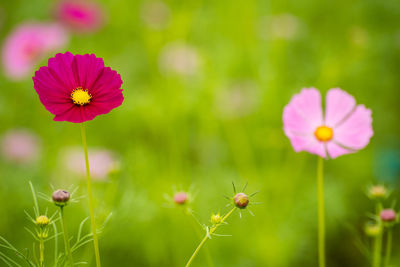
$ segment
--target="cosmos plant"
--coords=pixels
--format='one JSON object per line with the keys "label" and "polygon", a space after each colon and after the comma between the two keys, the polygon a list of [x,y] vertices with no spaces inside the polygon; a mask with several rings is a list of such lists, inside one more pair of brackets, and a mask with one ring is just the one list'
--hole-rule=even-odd
{"label": "cosmos plant", "polygon": [[43,66],[38,70],[33,78],[34,86],[41,102],[48,111],[55,115],[54,121],[66,121],[80,124],[83,148],[85,157],[86,172],[90,214],[93,237],[93,241],[97,267],[101,266],[97,232],[96,227],[94,204],[92,193],[91,180],[86,135],[85,126],[84,122],[91,120],[99,115],[108,113],[113,109],[121,105],[124,99],[121,88],[122,82],[120,75],[115,71],[110,68],[104,66],[103,58],[98,58],[94,54],[78,55],[74,55],[70,52],[66,52],[48,60],[48,66]]}
{"label": "cosmos plant", "polygon": [[[389,267],[391,259],[393,236],[392,232],[395,225],[398,224],[399,220],[398,212],[395,211],[393,207],[385,208],[385,206],[390,198],[391,192],[383,185],[378,184],[369,187],[367,191],[367,196],[375,203],[375,211],[369,215],[369,220],[365,226],[365,233],[372,241],[371,254],[369,246],[360,242],[360,247],[364,253],[369,258],[372,267],[380,267],[380,266]],[[383,255],[382,251],[384,235],[386,235],[385,255]],[[391,202],[395,204],[395,201]]]}
{"label": "cosmos plant", "polygon": [[[226,235],[217,234],[216,232],[219,227],[227,224],[227,219],[237,210],[239,210],[240,217],[242,217],[242,211],[246,210],[252,215],[254,216],[252,212],[248,209],[250,205],[259,204],[250,200],[253,196],[259,192],[252,193],[250,196],[243,192],[245,192],[247,186],[247,182],[246,184],[240,192],[237,192],[234,184],[233,183],[234,197],[226,197],[229,202],[227,206],[233,206],[228,212],[223,215],[219,213],[213,213],[210,218],[210,225],[201,225],[205,232],[205,234],[201,241],[189,259],[185,266],[187,267],[191,266],[194,260],[207,241],[213,237],[211,236],[228,236]],[[182,195],[176,195],[179,200]]]}
{"label": "cosmos plant", "polygon": [[[28,220],[31,224],[24,229],[31,235],[33,242],[32,250],[27,249],[21,250],[18,249],[8,241],[4,237],[0,236],[0,247],[12,253],[8,255],[0,251],[0,261],[2,261],[8,266],[15,266],[19,267],[24,266],[36,267],[53,266],[74,266],[72,255],[84,246],[93,240],[93,233],[84,233],[83,229],[87,218],[81,222],[76,236],[68,236],[66,225],[64,218],[63,210],[67,205],[78,202],[79,198],[75,196],[77,188],[71,190],[71,194],[66,190],[57,190],[53,192],[52,197],[40,192],[36,192],[31,182],[29,183],[33,199],[33,212],[29,212],[25,211]],[[49,208],[44,209],[39,206],[39,198],[53,204],[60,208],[49,215]],[[59,243],[59,236],[63,234],[64,244],[64,253]],[[84,264],[87,262],[78,261],[74,264]],[[45,252],[53,250],[54,255]],[[20,265],[22,261],[27,265]],[[60,225],[62,231],[59,233]],[[104,225],[98,231],[100,232]]]}
{"label": "cosmos plant", "polygon": [[373,135],[371,111],[363,105],[357,105],[353,96],[338,88],[330,89],[326,96],[325,113],[322,108],[321,94],[316,88],[305,88],[298,94],[294,95],[288,105],[285,106],[283,113],[283,128],[286,135],[290,140],[293,147],[296,152],[305,151],[318,156],[317,178],[318,214],[318,244],[319,266],[325,267],[325,217],[323,175],[323,165],[324,159],[333,159],[346,154],[354,153],[366,147]]}

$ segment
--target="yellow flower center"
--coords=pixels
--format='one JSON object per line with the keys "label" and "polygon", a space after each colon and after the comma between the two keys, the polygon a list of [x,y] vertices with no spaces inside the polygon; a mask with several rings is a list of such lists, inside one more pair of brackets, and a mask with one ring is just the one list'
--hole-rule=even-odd
{"label": "yellow flower center", "polygon": [[83,89],[82,87],[78,87],[72,91],[71,96],[70,96],[74,104],[82,106],[90,103],[92,97],[91,94],[89,94],[87,89]]}
{"label": "yellow flower center", "polygon": [[36,224],[41,226],[45,226],[49,224],[50,221],[49,220],[47,216],[42,215],[42,216],[37,217],[36,220]]}
{"label": "yellow flower center", "polygon": [[333,129],[329,127],[325,126],[320,126],[315,130],[314,134],[316,138],[320,141],[325,142],[330,141],[333,137]]}

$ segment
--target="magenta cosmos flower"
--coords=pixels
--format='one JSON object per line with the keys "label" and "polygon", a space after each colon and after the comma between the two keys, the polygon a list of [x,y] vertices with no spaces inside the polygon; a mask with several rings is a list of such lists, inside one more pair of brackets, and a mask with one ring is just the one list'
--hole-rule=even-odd
{"label": "magenta cosmos flower", "polygon": [[124,99],[121,88],[122,82],[120,75],[109,67],[105,67],[102,58],[97,58],[94,54],[74,55],[68,51],[64,54],[57,54],[55,57],[48,60],[48,66],[41,67],[35,74],[33,78],[34,87],[39,96],[40,100],[47,110],[55,115],[54,121],[66,121],[79,123],[90,120],[99,115],[104,114],[121,105]]}
{"label": "magenta cosmos flower", "polygon": [[103,25],[105,18],[102,8],[97,4],[91,1],[83,0],[61,0],[56,6],[55,11],[55,15],[58,20],[64,25],[68,28],[74,31],[79,32],[92,32],[97,30]]}
{"label": "magenta cosmos flower", "polygon": [[6,39],[2,51],[2,57],[5,74],[10,78],[14,80],[19,80],[29,75],[30,77],[35,64],[42,60],[44,56],[59,49],[65,45],[68,40],[68,36],[65,30],[60,26],[56,24],[26,23],[17,27]]}
{"label": "magenta cosmos flower", "polygon": [[335,158],[341,155],[353,153],[365,147],[373,135],[371,111],[363,105],[357,105],[353,96],[338,88],[330,89],[326,96],[326,106],[325,113],[323,113],[320,92],[314,88],[305,88],[300,93],[293,96],[290,102],[284,109],[283,116],[284,132],[289,138],[293,147],[296,152],[305,151],[318,155],[325,158]]}

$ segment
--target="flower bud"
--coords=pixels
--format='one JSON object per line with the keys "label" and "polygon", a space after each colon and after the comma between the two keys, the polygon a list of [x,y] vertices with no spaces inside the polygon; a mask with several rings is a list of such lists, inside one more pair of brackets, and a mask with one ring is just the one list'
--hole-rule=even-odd
{"label": "flower bud", "polygon": [[370,223],[366,225],[364,229],[367,236],[374,237],[378,236],[381,232],[382,230],[381,226],[377,224],[372,224]]}
{"label": "flower bud", "polygon": [[173,197],[174,202],[177,204],[182,205],[186,203],[188,198],[187,194],[184,192],[180,192],[176,193]]}
{"label": "flower bud", "polygon": [[52,198],[54,202],[57,206],[65,206],[69,200],[70,198],[70,193],[68,191],[59,189],[52,194]]}
{"label": "flower bud", "polygon": [[217,224],[221,223],[222,219],[221,215],[218,213],[217,214],[213,214],[212,213],[211,218],[210,220],[212,224]]}
{"label": "flower bud", "polygon": [[249,202],[249,199],[247,195],[243,193],[237,193],[234,197],[234,203],[238,208],[242,209],[246,208]]}
{"label": "flower bud", "polygon": [[381,185],[373,185],[375,186],[371,186],[368,190],[368,194],[369,198],[374,199],[383,199],[387,197],[388,193],[388,191],[385,186]]}
{"label": "flower bud", "polygon": [[46,231],[41,232],[37,233],[38,237],[44,239],[48,237],[48,232]]}
{"label": "flower bud", "polygon": [[392,209],[385,209],[381,211],[380,216],[380,217],[383,222],[392,222],[396,220],[396,212]]}
{"label": "flower bud", "polygon": [[47,226],[50,222],[49,218],[47,216],[43,215],[42,215],[36,218],[36,224],[42,227]]}

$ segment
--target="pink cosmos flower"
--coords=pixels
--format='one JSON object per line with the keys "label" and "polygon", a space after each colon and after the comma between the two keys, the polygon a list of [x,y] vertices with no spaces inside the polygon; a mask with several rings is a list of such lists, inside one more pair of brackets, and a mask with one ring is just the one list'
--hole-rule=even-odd
{"label": "pink cosmos flower", "polygon": [[8,131],[3,135],[1,143],[1,148],[2,156],[7,160],[18,163],[23,164],[31,163],[32,162],[39,157],[40,146],[38,137],[33,133],[27,130],[23,129],[13,129]]}
{"label": "pink cosmos flower", "polygon": [[305,151],[318,155],[324,158],[335,158],[342,155],[356,152],[366,146],[373,135],[371,111],[363,105],[357,105],[353,96],[338,88],[330,89],[326,96],[326,105],[325,114],[323,113],[320,92],[314,88],[305,88],[300,93],[293,96],[290,102],[284,109],[283,116],[284,132],[289,138],[293,147],[296,152]]}
{"label": "pink cosmos flower", "polygon": [[19,80],[30,74],[35,64],[42,60],[45,55],[49,53],[57,50],[64,46],[68,40],[68,36],[65,30],[60,25],[54,24],[30,23],[24,23],[16,28],[6,39],[2,51],[2,56],[5,73],[10,79]]}
{"label": "pink cosmos flower", "polygon": [[68,28],[74,31],[79,32],[92,32],[98,30],[104,23],[105,17],[102,8],[97,4],[91,1],[75,0],[63,0],[58,3],[55,9],[55,13],[58,20]]}
{"label": "pink cosmos flower", "polygon": [[105,67],[102,58],[97,58],[94,54],[76,55],[67,52],[64,54],[57,54],[55,57],[48,60],[48,66],[41,67],[35,74],[33,78],[34,87],[39,96],[40,100],[47,110],[55,115],[54,121],[67,121],[77,123],[85,122],[94,118],[99,115],[108,113],[113,109],[121,105],[124,99],[121,88],[122,82],[120,75],[109,67]]}

